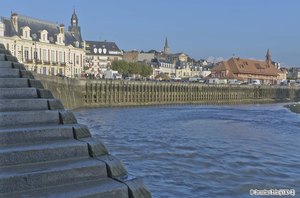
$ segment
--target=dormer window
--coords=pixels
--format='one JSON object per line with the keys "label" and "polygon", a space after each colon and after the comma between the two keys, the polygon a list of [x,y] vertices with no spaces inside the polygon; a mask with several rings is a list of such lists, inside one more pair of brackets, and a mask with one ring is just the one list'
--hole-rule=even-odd
{"label": "dormer window", "polygon": [[49,43],[48,36],[48,31],[46,30],[42,30],[40,33],[40,42],[45,42]]}
{"label": "dormer window", "polygon": [[58,35],[57,33],[57,39],[56,44],[63,45],[64,45],[64,34],[63,33],[59,33]]}
{"label": "dormer window", "polygon": [[27,26],[24,27],[20,29],[22,29],[22,37],[23,39],[27,39],[31,40],[30,34],[30,30],[32,30]]}

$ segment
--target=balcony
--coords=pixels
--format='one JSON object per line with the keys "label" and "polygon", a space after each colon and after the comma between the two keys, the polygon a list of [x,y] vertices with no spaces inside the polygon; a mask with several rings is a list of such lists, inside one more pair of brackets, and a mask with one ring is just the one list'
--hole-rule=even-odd
{"label": "balcony", "polygon": [[34,61],[32,59],[28,59],[23,61],[25,62],[23,63],[27,63],[32,64]]}

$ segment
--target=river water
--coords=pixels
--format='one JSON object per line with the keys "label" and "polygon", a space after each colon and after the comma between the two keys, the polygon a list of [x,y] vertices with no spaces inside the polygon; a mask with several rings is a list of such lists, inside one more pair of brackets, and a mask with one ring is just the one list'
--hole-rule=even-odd
{"label": "river water", "polygon": [[284,108],[282,104],[262,105],[210,106],[191,105],[125,108],[104,108],[79,110],[75,112],[79,122],[88,125],[94,137],[99,138],[108,148],[111,153],[123,161],[128,171],[135,176],[142,178],[152,193],[153,197],[183,198],[218,197],[254,197],[249,195],[249,189],[295,189],[296,197],[300,197],[300,115],[295,114]]}

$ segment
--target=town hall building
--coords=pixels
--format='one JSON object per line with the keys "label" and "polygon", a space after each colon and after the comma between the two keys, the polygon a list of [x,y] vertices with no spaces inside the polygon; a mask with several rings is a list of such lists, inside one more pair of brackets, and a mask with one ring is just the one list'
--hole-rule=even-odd
{"label": "town hall building", "polygon": [[28,70],[37,72],[38,73],[46,75],[56,75],[58,74],[73,77],[79,76],[83,71],[85,60],[85,54],[84,43],[81,36],[81,31],[78,22],[78,18],[74,9],[71,19],[71,24],[67,31],[62,23],[60,25],[50,22],[21,15],[16,13],[12,13],[10,18],[2,17],[0,21],[0,42],[4,44],[7,49],[11,51],[12,55],[16,56],[19,62],[23,63]]}

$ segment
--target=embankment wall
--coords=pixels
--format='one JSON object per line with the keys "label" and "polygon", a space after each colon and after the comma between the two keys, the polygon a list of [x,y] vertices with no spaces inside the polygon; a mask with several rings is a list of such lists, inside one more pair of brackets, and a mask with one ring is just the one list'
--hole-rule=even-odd
{"label": "embankment wall", "polygon": [[300,101],[300,90],[296,87],[268,86],[255,86],[233,85],[211,85],[191,83],[165,82],[126,81],[122,80],[83,80],[57,77],[53,76],[45,76],[36,74],[35,77],[42,82],[45,88],[51,90],[55,97],[60,98],[66,108],[72,109],[84,107],[119,106],[148,105],[173,104],[217,104],[221,103],[225,104],[258,103],[275,102],[296,101]]}

